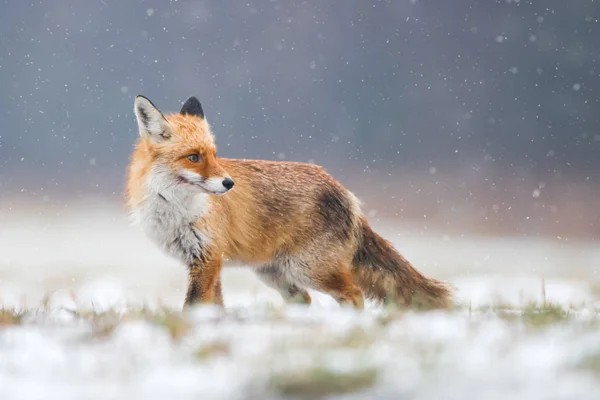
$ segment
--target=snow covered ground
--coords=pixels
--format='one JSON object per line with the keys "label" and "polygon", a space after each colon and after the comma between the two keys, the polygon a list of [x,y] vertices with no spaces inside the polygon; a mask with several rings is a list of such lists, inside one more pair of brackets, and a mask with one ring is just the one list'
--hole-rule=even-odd
{"label": "snow covered ground", "polygon": [[[228,269],[223,273],[226,312],[206,305],[186,314],[179,313],[185,291],[185,268],[161,253],[138,231],[129,227],[121,210],[93,207],[94,213],[73,209],[19,212],[4,207],[0,213],[0,303],[5,309],[28,310],[19,320],[0,315],[0,399],[248,399],[252,398],[513,399],[596,399],[600,391],[600,317],[597,312],[600,251],[593,243],[573,243],[564,239],[453,237],[402,225],[373,222],[375,228],[398,247],[423,273],[451,281],[463,308],[451,313],[388,312],[372,306],[362,313],[339,307],[330,297],[312,292],[314,303],[309,307],[284,305],[279,295],[256,280],[247,269]],[[528,303],[545,301],[557,306],[540,310],[526,307]]]}

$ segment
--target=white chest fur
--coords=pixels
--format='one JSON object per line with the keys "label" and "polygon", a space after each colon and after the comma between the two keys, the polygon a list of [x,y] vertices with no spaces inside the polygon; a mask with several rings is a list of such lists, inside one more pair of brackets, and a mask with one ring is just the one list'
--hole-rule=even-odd
{"label": "white chest fur", "polygon": [[166,197],[160,194],[153,193],[147,197],[143,204],[134,211],[135,218],[149,237],[163,250],[185,263],[186,265],[190,265],[201,259],[210,239],[206,233],[196,229],[193,225],[197,219],[209,210],[209,200],[206,194],[198,194],[186,196],[172,196]]}

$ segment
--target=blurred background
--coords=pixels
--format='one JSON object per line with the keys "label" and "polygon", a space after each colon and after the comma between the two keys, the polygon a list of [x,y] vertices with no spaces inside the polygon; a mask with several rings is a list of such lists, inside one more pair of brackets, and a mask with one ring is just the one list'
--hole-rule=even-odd
{"label": "blurred background", "polygon": [[[99,265],[111,264],[89,254],[100,248],[117,264],[127,251],[109,247],[126,224],[122,204],[126,163],[138,134],[132,106],[135,94],[144,94],[165,112],[178,110],[188,96],[199,96],[216,136],[220,156],[311,162],[321,164],[362,199],[369,220],[381,228],[426,269],[449,264],[451,249],[462,249],[454,264],[467,270],[484,264],[497,271],[512,268],[537,272],[550,263],[563,273],[583,266],[588,271],[597,264],[596,238],[600,233],[598,205],[600,168],[600,51],[598,47],[600,8],[594,0],[494,1],[299,1],[253,0],[244,2],[135,0],[53,1],[6,1],[1,1],[0,24],[0,224],[2,228],[4,271],[14,270],[25,261],[18,254],[31,254],[27,262],[49,269],[41,260],[53,249],[72,258],[59,263],[75,265],[87,256]],[[529,264],[513,264],[526,258],[536,242],[540,246]],[[565,253],[552,253],[573,243],[587,244]],[[68,240],[56,232],[62,225]]]}
{"label": "blurred background", "polygon": [[321,164],[357,193],[373,216],[417,220],[419,225],[441,226],[444,230],[525,235],[596,236],[600,233],[597,205],[600,170],[600,78],[598,41],[600,9],[592,0],[497,1],[491,2],[460,0],[450,2],[409,0],[356,2],[278,1],[221,2],[217,1],[2,1],[0,20],[0,116],[3,126],[0,135],[0,188],[3,203],[16,205],[47,203],[61,205],[91,197],[114,203],[121,201],[125,169],[137,132],[132,109],[135,94],[145,94],[165,111],[176,111],[189,95],[199,96],[214,130],[221,156],[309,161]]}

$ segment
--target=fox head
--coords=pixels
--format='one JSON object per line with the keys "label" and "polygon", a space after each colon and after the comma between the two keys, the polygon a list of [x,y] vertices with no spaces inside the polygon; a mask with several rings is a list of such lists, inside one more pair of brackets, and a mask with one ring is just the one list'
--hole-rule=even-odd
{"label": "fox head", "polygon": [[150,188],[163,195],[167,193],[202,193],[218,195],[224,194],[234,187],[234,182],[228,174],[218,163],[214,139],[200,103],[197,98],[191,97],[184,103],[179,113],[165,115],[146,97],[138,95],[135,99],[134,109],[141,138],[138,146],[142,147],[146,155],[148,172],[146,181]]}

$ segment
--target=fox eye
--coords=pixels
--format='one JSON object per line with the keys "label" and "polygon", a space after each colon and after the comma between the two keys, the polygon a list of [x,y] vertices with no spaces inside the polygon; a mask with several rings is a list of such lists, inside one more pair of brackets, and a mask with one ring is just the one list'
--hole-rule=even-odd
{"label": "fox eye", "polygon": [[193,163],[196,163],[200,161],[201,157],[200,158],[199,154],[192,154],[188,156],[187,159]]}

